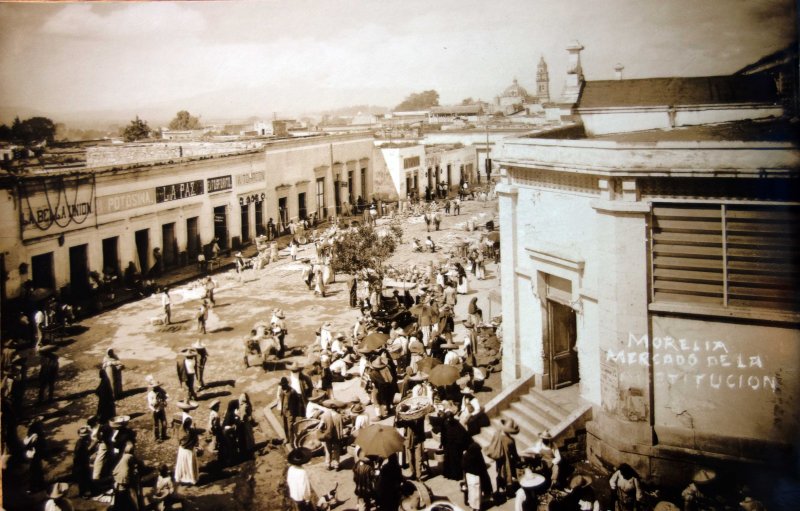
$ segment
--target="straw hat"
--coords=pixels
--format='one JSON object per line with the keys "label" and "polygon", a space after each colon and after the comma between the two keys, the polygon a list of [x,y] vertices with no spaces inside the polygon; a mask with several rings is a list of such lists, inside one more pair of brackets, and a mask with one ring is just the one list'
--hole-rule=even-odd
{"label": "straw hat", "polygon": [[714,470],[705,468],[701,468],[694,473],[692,481],[698,484],[704,484],[710,482],[714,480],[716,476],[716,472]]}
{"label": "straw hat", "polygon": [[417,340],[418,341],[413,341],[409,342],[408,348],[410,352],[410,353],[417,354],[423,354],[425,351],[424,345],[420,342]]}
{"label": "straw hat", "polygon": [[519,483],[521,487],[526,488],[534,488],[540,485],[545,482],[545,476],[532,472],[531,468],[526,468],[523,476],[519,479]]}
{"label": "straw hat", "polygon": [[338,332],[332,337],[335,339],[345,339],[345,335],[343,333],[339,332]]}
{"label": "straw hat", "polygon": [[323,407],[334,409],[341,409],[346,408],[347,404],[341,401],[334,399],[329,399],[325,400],[321,403]]}
{"label": "straw hat", "polygon": [[764,511],[765,508],[762,502],[753,499],[748,495],[744,500],[739,503],[739,506],[745,511]]}
{"label": "straw hat", "polygon": [[377,369],[382,369],[386,367],[386,365],[380,357],[379,357],[375,359],[371,362],[371,364],[372,368]]}
{"label": "straw hat", "polygon": [[579,474],[571,478],[569,484],[569,488],[574,490],[575,489],[585,487],[590,485],[593,480],[591,476]]}
{"label": "straw hat", "polygon": [[504,432],[511,434],[515,434],[519,433],[519,427],[512,418],[505,419],[507,418],[501,418],[499,422],[499,429]]}
{"label": "straw hat", "polygon": [[67,492],[69,488],[69,484],[65,482],[57,482],[52,484],[51,484],[48,490],[48,497],[52,499],[57,499],[63,497]]}
{"label": "straw hat", "polygon": [[291,464],[299,466],[304,464],[308,462],[311,458],[311,454],[308,449],[303,447],[293,449],[287,456],[287,461]]}
{"label": "straw hat", "polygon": [[303,368],[301,365],[294,361],[291,361],[285,366],[289,371],[294,372],[300,372]]}
{"label": "straw hat", "polygon": [[117,429],[127,425],[131,418],[130,416],[126,415],[118,416],[113,418],[109,421],[109,425],[113,428]]}
{"label": "straw hat", "polygon": [[552,440],[553,438],[549,430],[545,430],[539,435],[541,440]]}
{"label": "straw hat", "polygon": [[364,412],[364,408],[362,404],[360,402],[355,404],[351,407],[350,412],[353,414],[360,414]]}
{"label": "straw hat", "polygon": [[179,355],[181,355],[185,357],[192,357],[197,356],[197,352],[194,348],[188,347],[186,348],[182,348],[179,353]]}
{"label": "straw hat", "polygon": [[90,435],[91,433],[91,429],[87,426],[81,426],[78,430],[78,436],[81,437],[86,437]]}
{"label": "straw hat", "polygon": [[215,410],[220,406],[221,402],[219,399],[215,399],[209,403],[209,408]]}
{"label": "straw hat", "polygon": [[285,319],[285,315],[283,310],[281,309],[276,309],[274,312],[275,316],[280,319]]}
{"label": "straw hat", "polygon": [[682,509],[670,502],[666,501],[660,501],[654,506],[653,511],[679,511]]}
{"label": "straw hat", "polygon": [[311,396],[309,397],[309,401],[316,403],[320,402],[323,398],[327,397],[326,393],[320,389],[314,389],[312,392]]}
{"label": "straw hat", "polygon": [[175,406],[182,410],[187,411],[196,410],[199,406],[199,402],[191,400],[187,402],[183,401],[176,401]]}

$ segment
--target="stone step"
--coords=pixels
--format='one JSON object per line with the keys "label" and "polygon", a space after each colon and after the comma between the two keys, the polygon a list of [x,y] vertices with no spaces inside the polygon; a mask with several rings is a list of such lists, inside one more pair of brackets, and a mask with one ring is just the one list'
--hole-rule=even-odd
{"label": "stone step", "polygon": [[571,408],[567,408],[557,401],[549,397],[558,391],[550,390],[546,390],[544,391],[532,388],[527,392],[531,395],[535,395],[542,404],[545,409],[550,413],[557,415],[568,415],[572,412]]}
{"label": "stone step", "polygon": [[543,414],[538,410],[524,402],[518,401],[513,403],[512,403],[509,409],[514,410],[523,415],[524,419],[530,426],[533,429],[540,432],[553,427],[557,424],[548,414]]}
{"label": "stone step", "polygon": [[570,410],[565,410],[556,404],[551,402],[537,392],[532,392],[520,396],[520,401],[537,413],[548,423],[557,424],[570,414]]}

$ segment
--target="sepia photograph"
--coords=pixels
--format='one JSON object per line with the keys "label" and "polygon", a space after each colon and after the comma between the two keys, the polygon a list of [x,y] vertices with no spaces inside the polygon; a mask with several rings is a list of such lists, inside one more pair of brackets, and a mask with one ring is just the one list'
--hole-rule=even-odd
{"label": "sepia photograph", "polygon": [[0,398],[0,510],[23,511],[793,511],[800,507],[800,69],[797,0],[363,0],[55,1],[0,0]]}

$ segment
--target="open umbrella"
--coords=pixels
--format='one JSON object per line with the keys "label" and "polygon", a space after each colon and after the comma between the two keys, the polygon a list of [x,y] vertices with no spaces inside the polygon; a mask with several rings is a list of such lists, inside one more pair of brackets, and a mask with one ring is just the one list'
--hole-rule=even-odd
{"label": "open umbrella", "polygon": [[422,372],[429,373],[433,368],[442,364],[442,363],[439,359],[432,357],[427,357],[417,362],[417,370]]}
{"label": "open umbrella", "polygon": [[487,236],[488,239],[493,242],[497,242],[500,241],[500,233],[497,231],[491,231]]}
{"label": "open umbrella", "polygon": [[458,367],[446,364],[442,364],[432,368],[429,373],[429,381],[432,385],[439,386],[445,386],[453,384],[459,378],[460,372]]}
{"label": "open umbrella", "polygon": [[404,439],[394,427],[380,424],[373,424],[358,431],[355,441],[356,444],[361,447],[362,451],[365,456],[375,455],[385,458],[392,454],[403,451],[404,445]]}
{"label": "open umbrella", "polygon": [[389,338],[390,335],[379,332],[372,332],[363,339],[358,348],[358,352],[367,353],[375,351],[383,347]]}

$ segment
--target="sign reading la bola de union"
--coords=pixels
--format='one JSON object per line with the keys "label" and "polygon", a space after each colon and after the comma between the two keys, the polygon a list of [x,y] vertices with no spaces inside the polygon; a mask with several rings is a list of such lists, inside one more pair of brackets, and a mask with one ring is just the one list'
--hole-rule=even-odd
{"label": "sign reading la bola de union", "polygon": [[[104,215],[202,195],[233,190],[234,176],[226,175],[210,178],[182,182],[98,197],[95,209],[94,200],[94,187],[90,182],[74,184],[74,192],[71,186],[51,186],[43,192],[39,191],[29,194],[23,193],[21,212],[21,223],[24,231],[44,231],[76,228],[85,222],[88,217],[94,214]],[[265,174],[262,170],[235,175],[236,184],[241,186],[265,181]]]}

